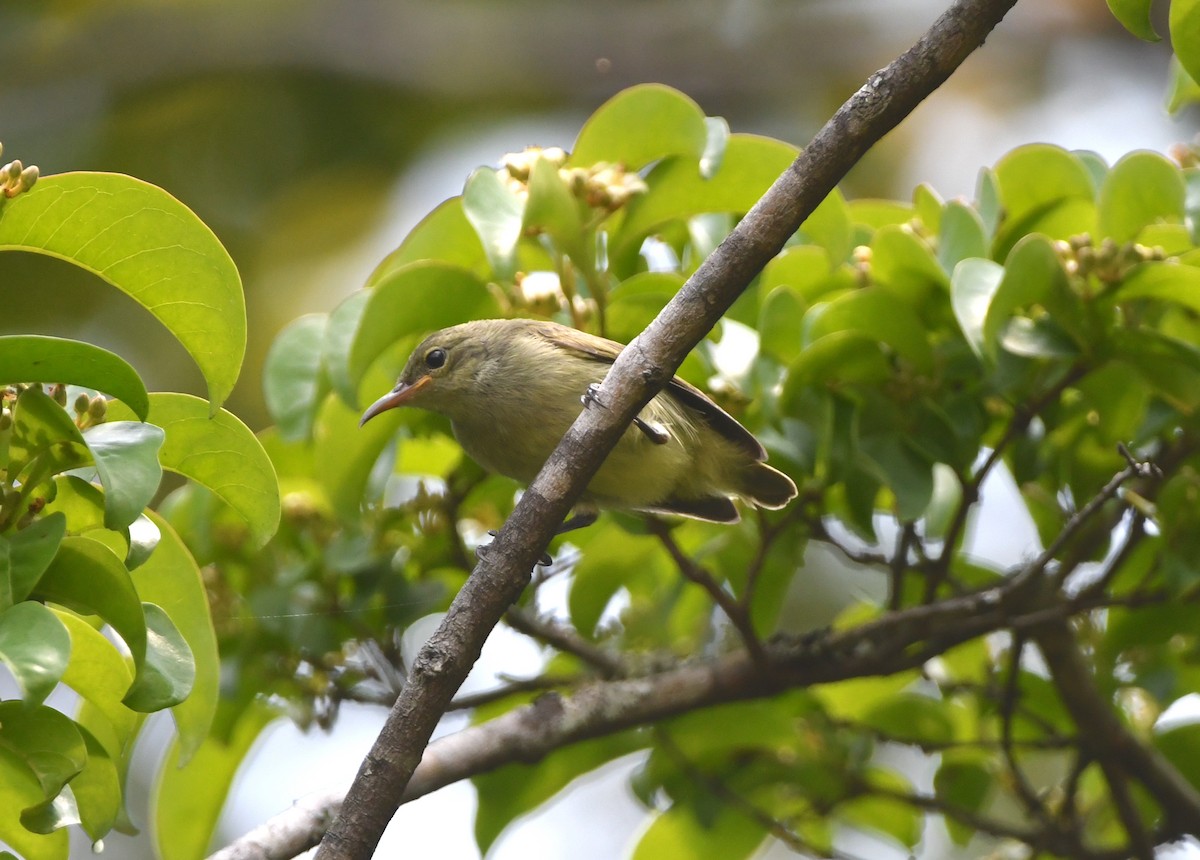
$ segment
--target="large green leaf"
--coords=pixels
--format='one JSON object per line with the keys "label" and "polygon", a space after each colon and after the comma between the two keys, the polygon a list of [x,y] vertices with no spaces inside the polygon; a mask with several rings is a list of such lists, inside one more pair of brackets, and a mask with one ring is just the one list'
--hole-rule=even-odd
{"label": "large green leaf", "polygon": [[163,763],[153,795],[154,832],[159,856],[165,860],[194,860],[205,855],[228,791],[251,746],[278,713],[256,699],[242,713],[225,717],[234,723],[226,738],[208,736],[185,767],[180,767],[179,745],[172,747]]}
{"label": "large green leaf", "polygon": [[[150,397],[149,422],[165,430],[165,439],[160,454],[161,467],[182,475],[210,489],[247,523],[254,543],[260,547],[274,534],[281,513],[276,476],[270,461],[256,437],[236,416],[222,409],[212,416],[202,400],[190,395],[175,393],[153,393]],[[128,408],[114,402],[110,407],[110,415],[118,418],[128,414]]]}
{"label": "large green leaf", "polygon": [[87,757],[84,741],[73,721],[58,711],[43,705],[29,705],[19,701],[0,702],[0,746],[17,755],[36,775],[43,791],[43,799],[52,799],[85,766]]}
{"label": "large green leaf", "polygon": [[1142,151],[1129,154],[1120,159],[1108,173],[1100,189],[1098,216],[1098,232],[1101,237],[1110,237],[1119,243],[1136,239],[1144,227],[1159,223],[1182,224],[1185,216],[1185,184],[1179,169],[1158,153]]}
{"label": "large green leaf", "polygon": [[1169,25],[1172,47],[1180,62],[1194,80],[1200,80],[1200,0],[1172,0],[1170,6]]}
{"label": "large green leaf", "polygon": [[494,169],[482,167],[472,173],[466,183],[462,197],[463,211],[476,232],[496,276],[505,280],[511,279],[515,272],[516,249],[522,233],[524,205],[523,200],[507,186]]}
{"label": "large green leaf", "polygon": [[140,598],[163,608],[180,633],[194,660],[194,678],[188,698],[171,709],[179,735],[179,759],[186,762],[206,736],[214,718],[219,697],[220,664],[216,639],[201,571],[175,530],[159,515],[151,512],[150,517],[162,534],[158,546],[145,563],[131,574]]}
{"label": "large green leaf", "polygon": [[50,610],[40,603],[26,600],[0,613],[0,661],[7,666],[19,686],[23,700],[28,704],[40,704],[59,682],[66,668],[70,653],[70,638],[64,626]]}
{"label": "large green leaf", "polygon": [[816,305],[809,311],[805,321],[805,340],[811,343],[832,333],[848,331],[863,335],[889,347],[921,373],[930,372],[933,361],[933,352],[927,337],[927,331],[910,304],[897,297],[891,290],[883,287],[868,287],[841,295],[829,302]]}
{"label": "large green leaf", "polygon": [[129,404],[140,419],[144,420],[148,409],[147,393],[141,378],[133,368],[116,354],[84,342],[54,337],[29,335],[0,336],[0,380],[7,382],[68,383],[104,392]]}
{"label": "large green leaf", "polygon": [[89,718],[80,717],[79,721],[102,745],[110,757],[117,758],[127,748],[141,723],[141,717],[123,704],[122,699],[134,679],[129,663],[104,635],[73,612],[55,608],[54,614],[68,631],[71,642],[71,654],[62,680],[89,705]]}
{"label": "large green leaf", "polygon": [[723,860],[736,860],[753,856],[766,837],[764,826],[728,805],[722,805],[702,821],[697,811],[685,805],[677,804],[656,816],[642,835],[632,854],[632,860],[658,860],[662,858],[696,858],[719,857]]}
{"label": "large green leaf", "polygon": [[326,314],[309,314],[300,317],[290,323],[277,335],[268,352],[263,371],[263,386],[265,403],[283,438],[293,440],[305,439],[311,432],[313,418],[317,404],[323,396],[326,386],[322,377],[323,351],[329,319]]}
{"label": "large green leaf", "polygon": [[361,323],[349,356],[349,378],[357,384],[372,362],[401,337],[420,334],[474,319],[501,316],[499,307],[484,283],[475,275],[461,268],[430,261],[411,265],[394,271],[371,290],[362,314]]}
{"label": "large green leaf", "polygon": [[[18,396],[13,413],[13,427],[9,450],[9,474],[13,476],[21,475],[23,483],[29,484],[66,470],[87,464],[89,459],[82,434],[67,412],[37,386],[31,386]],[[38,460],[38,475],[21,474],[34,460]]]}
{"label": "large green leaf", "polygon": [[955,316],[968,342],[977,355],[983,356],[988,350],[985,334],[985,325],[992,302],[1004,278],[1004,268],[993,261],[981,258],[969,258],[958,263],[953,272],[951,284],[951,301]]}
{"label": "large green leaf", "polygon": [[38,519],[27,527],[7,536],[0,536],[0,612],[25,599],[53,558],[66,531],[67,519],[62,513],[52,513]]}
{"label": "large green leaf", "polygon": [[123,795],[118,769],[114,760],[92,734],[84,729],[80,729],[87,748],[88,757],[86,766],[71,782],[70,787],[76,803],[80,823],[86,833],[94,840],[99,840],[111,830],[121,814]]}
{"label": "large green leaf", "polygon": [[116,555],[95,541],[80,537],[67,537],[62,541],[57,554],[32,593],[32,598],[55,602],[80,613],[98,615],[121,636],[133,657],[135,665],[140,666],[144,660],[146,648],[146,627],[140,599],[133,586],[129,573]]}
{"label": "large green leaf", "polygon": [[645,236],[666,222],[711,212],[746,213],[796,157],[797,149],[779,141],[750,135],[735,134],[730,137],[722,165],[710,179],[703,176],[695,159],[680,157],[667,158],[647,175],[648,192],[633,198],[627,208],[626,218],[614,239],[613,256],[620,257],[636,252]]}
{"label": "large green leaf", "polygon": [[227,252],[210,229],[185,206],[160,188],[124,175],[80,172],[45,177],[32,189],[0,206],[0,249],[17,249],[61,258],[90,271],[120,289],[156,316],[188,351],[203,373],[214,409],[228,396],[237,378],[245,350],[246,316],[240,276]]}
{"label": "large green leaf", "polygon": [[671,155],[681,155],[698,165],[709,136],[704,113],[694,101],[675,89],[659,84],[645,84],[627,89],[617,94],[595,111],[581,129],[570,158],[572,166],[589,166],[599,162],[622,164],[626,169],[637,170],[652,162]]}
{"label": "large green leaf", "polygon": [[143,510],[151,501],[161,482],[162,472],[157,455],[164,439],[163,428],[149,423],[116,420],[100,424],[86,429],[83,434],[105,492],[105,526],[111,529],[125,528],[141,515]]}
{"label": "large green leaf", "polygon": [[454,197],[445,201],[429,213],[406,237],[400,246],[382,261],[367,279],[366,287],[373,287],[386,278],[394,271],[412,263],[424,260],[436,260],[483,274],[489,266],[480,237],[466,216],[462,197]]}
{"label": "large green leaf", "polygon": [[1154,29],[1151,19],[1151,12],[1152,0],[1106,0],[1112,13],[1128,31],[1139,38],[1149,41],[1159,41],[1159,37]]}
{"label": "large green leaf", "polygon": [[58,830],[50,834],[36,834],[26,828],[20,819],[21,811],[45,801],[44,793],[35,773],[22,757],[0,744],[0,841],[18,852],[23,860],[67,860],[69,849],[68,834],[66,830]]}
{"label": "large green leaf", "polygon": [[124,699],[125,704],[134,710],[149,713],[179,704],[191,693],[196,673],[193,657],[186,641],[165,611],[154,603],[143,603],[147,633],[146,659]]}

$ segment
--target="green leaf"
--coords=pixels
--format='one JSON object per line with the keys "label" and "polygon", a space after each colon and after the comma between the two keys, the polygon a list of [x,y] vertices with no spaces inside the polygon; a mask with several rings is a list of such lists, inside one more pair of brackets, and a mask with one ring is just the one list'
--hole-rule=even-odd
{"label": "green leaf", "polygon": [[[20,813],[47,800],[35,773],[20,755],[10,751],[0,741],[0,842],[20,853],[20,860],[66,860],[70,845],[66,830],[56,830],[51,834],[36,834],[27,828],[20,819]],[[12,854],[3,852],[12,858]]]}
{"label": "green leaf", "polygon": [[207,594],[200,569],[175,530],[159,514],[151,513],[150,517],[161,533],[159,546],[145,564],[132,573],[132,579],[141,599],[161,607],[165,611],[183,639],[194,660],[194,679],[191,696],[171,710],[177,728],[180,760],[186,762],[206,736],[213,721],[219,697],[220,664],[215,633],[210,613]]}
{"label": "green leaf", "polygon": [[328,318],[322,350],[322,364],[331,387],[348,406],[357,407],[358,401],[357,387],[350,373],[350,354],[368,302],[373,294],[372,290],[363,289],[351,294],[332,311]]}
{"label": "green leaf", "polygon": [[142,717],[124,706],[121,700],[133,681],[133,675],[128,662],[104,635],[74,613],[57,609],[53,612],[67,630],[71,640],[71,656],[62,679],[65,684],[81,696],[86,707],[81,709],[78,720],[97,740],[112,759],[120,758],[123,750],[132,750],[132,740],[141,724]]}
{"label": "green leaf", "polygon": [[759,290],[765,295],[777,286],[783,285],[794,289],[810,305],[829,288],[832,272],[829,255],[822,248],[802,245],[787,248],[766,265],[760,278]]}
{"label": "green leaf", "polygon": [[1178,304],[1194,312],[1200,312],[1200,268],[1171,262],[1149,262],[1135,267],[1113,290],[1108,292],[1101,300],[1109,306],[1117,303],[1141,299],[1151,299]]}
{"label": "green leaf", "polygon": [[721,168],[710,178],[703,177],[695,159],[684,157],[667,158],[655,167],[646,178],[649,191],[633,198],[626,209],[626,219],[613,238],[612,256],[621,259],[638,252],[644,237],[666,222],[687,219],[695,215],[712,212],[747,212],[774,181],[794,160],[798,150],[779,141],[747,135],[735,134],[730,136]]}
{"label": "green leaf", "polygon": [[721,806],[709,821],[701,821],[693,810],[686,805],[677,804],[657,815],[642,835],[632,854],[631,860],[659,860],[663,858],[695,858],[719,857],[723,860],[734,860],[753,856],[767,835],[762,826],[730,806]]}
{"label": "green leaf", "polygon": [[[77,426],[64,409],[36,386],[27,389],[18,396],[13,412],[13,433],[9,448],[9,475],[19,475],[36,459],[41,459],[42,479],[59,472],[87,464],[89,460],[83,438]],[[33,476],[25,475],[24,480],[28,481]]]}
{"label": "green leaf", "polygon": [[32,589],[51,562],[65,534],[67,519],[62,513],[51,513],[40,518],[25,528],[10,535],[0,535],[0,611],[26,599]]}
{"label": "green leaf", "polygon": [[162,427],[147,423],[115,420],[87,428],[82,435],[91,454],[105,492],[105,526],[112,529],[125,528],[139,516],[152,499],[161,481],[162,469],[157,456],[165,438]]}
{"label": "green leaf", "polygon": [[[210,489],[247,523],[254,546],[262,546],[274,533],[279,523],[280,507],[277,481],[273,466],[256,437],[236,416],[222,409],[211,415],[202,401],[191,395],[172,393],[152,393],[149,422],[163,429],[165,438],[160,455],[162,467],[192,480]],[[121,404],[110,404],[110,414],[120,418],[123,413]]]}
{"label": "green leaf", "polygon": [[728,123],[723,117],[706,117],[705,122],[707,135],[704,150],[700,157],[700,173],[707,178],[711,178],[720,167],[723,161],[730,134],[730,128]]}
{"label": "green leaf", "polygon": [[316,478],[326,490],[336,514],[348,520],[359,516],[367,480],[382,451],[391,441],[402,418],[401,410],[395,410],[396,414],[383,416],[359,427],[359,412],[348,408],[339,398],[328,395],[318,413],[314,429],[313,462],[321,464]]}
{"label": "green leaf", "polygon": [[992,301],[1004,278],[1004,267],[990,260],[979,258],[971,258],[962,261],[955,267],[951,280],[951,303],[957,320],[969,345],[976,354],[982,357],[988,348],[984,330],[987,317]]}
{"label": "green leaf", "polygon": [[884,345],[909,362],[921,373],[931,372],[934,354],[927,338],[927,331],[910,304],[897,297],[895,293],[883,287],[868,287],[843,294],[826,303],[816,305],[809,311],[805,321],[805,338],[811,343],[829,334],[846,331],[862,335]]}
{"label": "green leaf", "polygon": [[847,383],[878,384],[892,377],[891,365],[881,345],[873,337],[857,331],[839,331],[825,336],[807,345],[796,360],[789,368],[780,399],[780,408],[786,413],[802,417],[803,391],[807,386],[818,384]]}
{"label": "green leaf", "polygon": [[984,226],[980,216],[973,208],[957,201],[951,201],[944,209],[940,223],[937,246],[937,260],[947,274],[952,273],[956,265],[964,259],[987,256],[987,239]]}
{"label": "green leaf", "polygon": [[22,810],[20,817],[21,823],[33,833],[46,834],[80,823],[79,813],[71,787],[66,785],[59,794],[41,803]]}
{"label": "green leaf", "polygon": [[1001,331],[1015,309],[1037,304],[1049,309],[1055,318],[1070,326],[1082,312],[1072,295],[1062,263],[1053,247],[1045,237],[1036,234],[1025,237],[1016,244],[1005,262],[1003,277],[988,303],[982,329],[983,350],[990,357],[995,358],[995,348]]}
{"label": "green leaf", "polygon": [[370,292],[350,354],[349,377],[355,385],[359,385],[368,367],[389,347],[407,335],[422,335],[441,328],[475,319],[498,317],[502,315],[494,298],[479,278],[466,270],[436,262],[415,263],[393,272]]}
{"label": "green leaf", "polygon": [[[580,203],[563,180],[556,165],[545,158],[539,158],[533,163],[528,180],[528,197],[526,201],[523,220],[523,233],[529,234],[542,230],[551,237],[558,248],[586,268],[591,268],[591,259],[594,255],[594,239],[589,231],[584,230],[584,217]],[[592,239],[590,247],[584,237]]]}
{"label": "green leaf", "polygon": [[[686,279],[680,274],[673,272],[640,272],[622,282],[611,294],[606,314],[607,336],[619,342],[628,343],[641,333],[675,295]],[[681,375],[687,378],[689,363],[695,360],[695,356],[689,355],[680,371]]]}
{"label": "green leaf", "polygon": [[0,613],[0,661],[7,666],[17,683],[24,701],[29,705],[41,704],[61,679],[68,663],[70,652],[70,638],[64,626],[51,611],[39,603],[26,600]]}
{"label": "green leaf", "polygon": [[1200,722],[1190,722],[1154,733],[1153,744],[1167,760],[1194,787],[1200,790]]}
{"label": "green leaf", "polygon": [[[165,860],[194,860],[205,855],[223,805],[233,780],[250,748],[278,713],[254,699],[241,713],[225,715],[224,719],[232,722],[232,729],[222,737],[212,735],[207,738],[186,766],[180,768],[178,744],[172,746],[162,766],[153,794],[154,835],[159,856]],[[233,708],[231,704],[223,703],[221,708]]]}
{"label": "green leaf", "polygon": [[1172,54],[1169,65],[1167,91],[1166,95],[1165,106],[1169,114],[1176,116],[1185,108],[1200,102],[1200,84],[1186,71],[1176,55]]}
{"label": "green leaf", "polygon": [[144,420],[148,408],[147,393],[143,382],[133,367],[114,353],[84,342],[54,337],[29,335],[0,336],[0,380],[9,383],[66,383],[97,390],[125,401]]}
{"label": "green leaf", "polygon": [[866,471],[878,478],[890,489],[896,498],[896,513],[901,521],[913,521],[920,517],[929,505],[933,496],[932,463],[916,451],[904,438],[892,433],[868,435],[864,434],[859,441],[860,463]]}
{"label": "green leaf", "polygon": [[798,290],[785,285],[780,285],[771,290],[763,301],[758,324],[761,352],[785,364],[795,361],[803,350],[803,320],[808,307]]}
{"label": "green leaf", "polygon": [[[521,237],[524,213],[524,202],[500,177],[494,169],[482,167],[474,171],[467,180],[462,197],[462,204],[466,217],[475,230],[496,276],[503,280],[511,280],[515,273],[516,253],[517,245]],[[394,274],[395,268],[387,274]]]}
{"label": "green leaf", "polygon": [[[884,834],[893,837],[902,847],[913,849],[921,839],[923,816],[919,811],[905,802],[885,796],[868,794],[842,804],[837,809],[837,818],[859,828]],[[907,779],[893,772],[875,769],[871,780],[892,791],[911,792],[913,788]]]}
{"label": "green leaf", "polygon": [[86,745],[88,758],[85,767],[70,783],[70,788],[75,800],[80,822],[84,830],[93,841],[98,840],[107,834],[113,827],[121,813],[121,804],[123,795],[119,772],[114,761],[93,735],[85,729],[80,729]]}
{"label": "green leaf", "polygon": [[1065,238],[1092,230],[1095,223],[1095,187],[1091,172],[1080,157],[1059,147],[1046,144],[1033,144],[1016,149],[1006,155],[997,163],[994,173],[1004,211],[1004,218],[994,248],[996,258],[1006,257],[1013,246],[1028,233],[1040,232],[1052,238]]}
{"label": "green leaf", "polygon": [[147,632],[147,648],[145,661],[123,701],[131,709],[146,713],[157,711],[180,703],[190,694],[195,677],[195,666],[190,649],[168,615],[154,603],[143,603]]}
{"label": "green leaf", "polygon": [[[942,761],[934,777],[934,791],[941,803],[951,808],[963,809],[971,813],[980,813],[998,781],[976,754],[958,754],[954,751],[948,751],[942,754]],[[957,845],[965,845],[976,833],[974,828],[964,824],[951,815],[945,815],[943,819],[952,838]]]}
{"label": "green leaf", "polygon": [[0,747],[17,755],[35,774],[43,792],[42,799],[47,800],[57,795],[62,789],[86,764],[86,749],[82,736],[72,720],[54,709],[41,705],[29,705],[19,701],[11,700],[0,703]]}
{"label": "green leaf", "polygon": [[1179,169],[1158,153],[1142,151],[1128,154],[1119,160],[1108,173],[1100,189],[1098,216],[1098,232],[1100,237],[1110,237],[1119,243],[1134,240],[1146,226],[1162,223],[1182,223],[1185,216],[1185,184]]}
{"label": "green leaf", "polygon": [[913,306],[920,306],[926,303],[931,291],[949,288],[949,279],[927,242],[915,235],[908,225],[886,225],[876,232],[871,244],[871,265],[876,281]]}
{"label": "green leaf", "polygon": [[146,627],[140,601],[127,571],[117,556],[97,542],[81,537],[65,537],[59,547],[58,553],[32,593],[34,599],[52,601],[78,612],[100,616],[121,636],[133,657],[135,665],[140,666],[144,660],[146,647]]}
{"label": "green leaf", "polygon": [[1200,80],[1200,0],[1171,0],[1169,17],[1169,30],[1172,47],[1181,64],[1193,79]]}
{"label": "green leaf", "polygon": [[508,765],[472,778],[478,795],[478,805],[475,821],[475,838],[481,852],[485,854],[507,825],[520,816],[532,811],[567,787],[569,783],[616,758],[641,748],[643,744],[633,732],[626,732],[599,739],[576,744],[554,751],[535,764],[516,764]]}
{"label": "green leaf", "polygon": [[20,821],[21,811],[45,801],[43,790],[34,772],[20,755],[7,749],[0,742],[0,841],[18,852],[23,860],[67,860],[69,851],[68,831],[59,830],[49,834],[36,834],[27,829]]}
{"label": "green leaf", "polygon": [[369,277],[365,286],[373,287],[399,269],[418,261],[433,260],[467,269],[481,275],[485,273],[488,263],[479,235],[465,215],[463,197],[454,197],[445,201],[428,214],[408,235],[397,249],[384,258]]}
{"label": "green leaf", "polygon": [[329,318],[326,314],[308,314],[295,319],[276,336],[266,356],[263,373],[264,400],[268,411],[278,427],[282,438],[290,440],[304,439],[310,434],[315,410],[325,392],[322,376],[323,354]]}
{"label": "green leaf", "polygon": [[1159,41],[1160,38],[1154,29],[1151,19],[1151,12],[1152,0],[1107,0],[1109,8],[1112,13],[1129,32],[1141,39],[1153,42]]}
{"label": "green leaf", "polygon": [[191,355],[204,376],[214,410],[228,396],[238,376],[246,344],[246,316],[241,281],[233,261],[214,234],[187,207],[161,189],[125,175],[81,172],[44,177],[34,188],[0,206],[0,249],[16,249],[58,257],[88,270],[129,295],[161,321]]}
{"label": "green leaf", "polygon": [[645,84],[625,89],[600,106],[584,124],[576,141],[569,162],[573,166],[589,166],[601,162],[620,164],[631,170],[637,170],[654,161],[677,154],[696,164],[705,152],[709,137],[709,130],[704,113],[697,104],[681,92],[660,84]]}
{"label": "green leaf", "polygon": [[904,743],[938,745],[945,745],[955,740],[954,725],[947,712],[948,702],[911,692],[900,692],[894,696],[882,699],[873,705],[862,718],[864,724],[889,738]]}

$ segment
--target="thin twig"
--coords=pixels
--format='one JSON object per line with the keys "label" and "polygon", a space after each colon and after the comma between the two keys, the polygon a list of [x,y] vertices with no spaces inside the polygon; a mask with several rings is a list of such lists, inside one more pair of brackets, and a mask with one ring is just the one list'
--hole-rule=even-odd
{"label": "thin twig", "polygon": [[505,614],[505,620],[513,629],[566,653],[572,654],[597,671],[603,678],[622,677],[625,673],[625,666],[619,657],[584,640],[573,628],[552,619],[541,617],[523,607],[513,606]]}

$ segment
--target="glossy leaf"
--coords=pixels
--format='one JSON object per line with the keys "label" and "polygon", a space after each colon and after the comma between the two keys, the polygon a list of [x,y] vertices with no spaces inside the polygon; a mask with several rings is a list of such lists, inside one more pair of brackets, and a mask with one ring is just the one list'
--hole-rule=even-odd
{"label": "glossy leaf", "polygon": [[[155,393],[150,396],[150,423],[162,428],[166,435],[159,457],[163,468],[184,476],[210,489],[246,522],[254,543],[260,546],[268,540],[278,525],[280,513],[277,479],[269,459],[254,434],[233,414],[221,409],[212,417],[202,401],[190,395],[173,393]],[[115,418],[122,415],[121,404],[113,404],[110,412]]]}
{"label": "glossy leaf", "polygon": [[111,831],[117,821],[121,811],[122,789],[119,772],[113,759],[91,733],[81,729],[87,751],[88,758],[85,767],[70,783],[71,792],[75,800],[79,821],[84,830],[93,841],[100,839]]}
{"label": "glossy leaf", "polygon": [[313,417],[316,407],[324,393],[322,374],[323,364],[323,352],[329,320],[325,314],[308,314],[295,319],[276,336],[267,354],[263,372],[264,402],[283,438],[293,440],[305,439],[311,432]]}
{"label": "glossy leaf", "polygon": [[1005,263],[1002,279],[988,301],[981,334],[983,351],[990,357],[995,357],[995,348],[1002,328],[1016,309],[1036,304],[1047,308],[1060,319],[1072,325],[1081,311],[1072,297],[1063,265],[1047,239],[1036,234],[1024,238],[1014,247]]}
{"label": "glossy leaf", "polygon": [[105,526],[112,529],[125,528],[137,518],[151,501],[161,482],[162,472],[157,455],[164,439],[163,428],[148,423],[114,420],[88,428],[82,433],[105,491]]}
{"label": "glossy leaf", "polygon": [[[62,471],[87,464],[89,460],[83,437],[75,423],[63,408],[36,386],[27,389],[18,396],[13,413],[13,431],[9,449],[9,474],[17,475],[24,471],[37,458],[42,479]],[[25,475],[25,481],[31,480],[32,476]]]}
{"label": "glossy leaf", "polygon": [[125,567],[115,555],[97,542],[79,537],[65,537],[56,556],[32,593],[35,599],[52,601],[78,612],[97,615],[113,627],[124,641],[138,667],[144,661],[146,646],[146,627],[140,601]]}
{"label": "glossy leaf", "polygon": [[[213,721],[219,697],[220,665],[216,637],[210,613],[207,594],[200,569],[175,530],[159,514],[151,513],[150,517],[161,533],[160,545],[143,566],[133,572],[132,578],[140,598],[164,609],[192,655],[194,667],[194,680],[191,685],[191,695],[171,709],[178,733],[179,754],[181,761],[186,762],[206,736]],[[152,636],[156,627],[151,625]]]}
{"label": "glossy leaf", "polygon": [[988,244],[984,226],[980,216],[975,209],[957,201],[951,201],[945,208],[941,218],[937,244],[937,260],[947,274],[952,274],[956,265],[963,260],[973,257],[986,257]]}
{"label": "glossy leaf", "polygon": [[357,387],[350,374],[350,354],[368,302],[374,291],[364,289],[353,293],[341,302],[330,314],[327,321],[322,349],[322,365],[331,387],[348,406],[357,407],[358,403]]}
{"label": "glossy leaf", "polygon": [[569,163],[574,166],[589,166],[601,162],[619,164],[630,170],[638,170],[652,162],[673,155],[683,156],[695,165],[706,151],[709,135],[704,113],[697,104],[681,92],[661,84],[646,84],[624,90],[599,107],[585,123],[575,143]]}
{"label": "glossy leaf", "polygon": [[1178,115],[1183,109],[1200,101],[1200,84],[1184,68],[1176,55],[1172,54],[1169,66],[1166,99],[1166,109],[1172,115]]}
{"label": "glossy leaf", "polygon": [[0,612],[25,599],[51,562],[65,534],[67,520],[62,513],[50,513],[40,518],[25,528],[8,535],[0,535]]}
{"label": "glossy leaf", "polygon": [[798,291],[786,285],[779,285],[766,295],[761,308],[758,327],[761,351],[784,364],[794,361],[800,355],[803,345],[803,319],[808,308]]}
{"label": "glossy leaf", "polygon": [[1004,268],[988,259],[972,258],[959,262],[952,275],[951,299],[953,310],[961,329],[972,349],[980,357],[987,352],[987,342],[984,329],[991,303],[1004,278]]}
{"label": "glossy leaf", "polygon": [[[466,183],[462,198],[462,206],[467,219],[475,229],[490,264],[499,278],[509,280],[514,276],[517,244],[521,237],[524,213],[524,203],[491,168],[481,167],[471,174]],[[395,274],[394,268],[388,275]]]}
{"label": "glossy leaf", "polygon": [[1157,153],[1143,151],[1129,154],[1118,161],[1107,175],[1100,190],[1098,216],[1098,232],[1101,237],[1110,237],[1119,243],[1136,239],[1145,227],[1159,223],[1182,223],[1185,216],[1185,185],[1179,169]]}
{"label": "glossy leaf", "polygon": [[22,700],[29,705],[39,705],[59,682],[66,668],[70,653],[70,639],[65,628],[52,612],[40,603],[25,601],[0,612],[0,661],[9,669],[20,690]]}
{"label": "glossy leaf", "polygon": [[466,216],[462,197],[454,197],[445,201],[429,213],[406,237],[400,246],[383,260],[370,275],[365,286],[373,287],[390,276],[393,272],[410,264],[425,260],[436,260],[482,274],[487,267],[487,259],[478,234]]}
{"label": "glossy leaf", "polygon": [[20,812],[45,801],[44,792],[34,772],[20,755],[6,748],[4,744],[0,742],[0,842],[19,852],[22,860],[67,860],[69,851],[68,833],[62,829],[49,834],[36,834],[27,829],[20,821]]}
{"label": "glossy leaf", "polygon": [[1200,80],[1200,0],[1171,0],[1169,17],[1169,30],[1172,47],[1180,62],[1193,79]]}
{"label": "glossy leaf", "polygon": [[237,378],[246,344],[246,316],[240,276],[227,252],[210,229],[183,204],[155,186],[124,175],[99,173],[69,173],[42,178],[33,189],[0,206],[0,249],[16,249],[58,257],[90,271],[126,293],[161,321],[194,359],[205,378],[214,410],[228,396]]}
{"label": "glossy leaf", "polygon": [[949,279],[927,242],[913,233],[907,225],[899,226],[890,225],[879,229],[872,240],[872,269],[877,282],[906,301],[914,305],[922,303],[930,289],[948,289]]}
{"label": "glossy leaf", "polygon": [[927,339],[925,328],[909,304],[899,299],[890,291],[881,287],[867,287],[838,297],[827,303],[816,306],[809,311],[805,321],[805,337],[810,343],[832,333],[848,331],[867,337],[887,346],[913,365],[918,372],[930,372],[934,355]]}
{"label": "glossy leaf", "polygon": [[626,209],[626,219],[613,239],[613,256],[619,258],[637,250],[645,236],[666,222],[709,212],[746,213],[796,156],[796,149],[778,141],[746,135],[735,134],[730,137],[721,168],[709,179],[702,177],[695,159],[680,157],[665,159],[647,175],[648,192],[633,198]]}
{"label": "glossy leaf", "polygon": [[1148,41],[1159,41],[1160,37],[1156,33],[1151,20],[1151,12],[1152,0],[1107,0],[1109,8],[1112,13],[1129,32],[1141,39]]}
{"label": "glossy leaf", "polygon": [[145,713],[157,711],[181,703],[190,694],[195,678],[195,666],[191,651],[183,637],[162,608],[152,603],[143,603],[147,636],[146,657],[132,685],[122,701],[131,709]]}
{"label": "glossy leaf", "polygon": [[1002,158],[994,170],[1001,202],[1004,208],[1004,220],[996,240],[995,254],[999,258],[1006,257],[1012,246],[1029,233],[1040,232],[1052,238],[1065,238],[1093,230],[1095,215],[1095,185],[1090,171],[1079,157],[1059,147],[1043,144],[1034,144],[1018,148]]}
{"label": "glossy leaf", "polygon": [[84,716],[82,710],[78,718],[81,725],[97,739],[110,758],[119,758],[123,749],[132,748],[131,741],[141,723],[141,716],[130,710],[120,701],[134,679],[128,661],[103,634],[74,613],[57,609],[53,613],[69,633],[71,644],[71,656],[62,680],[84,700],[88,707],[89,716]]}
{"label": "glossy leaf", "polygon": [[357,386],[372,362],[397,341],[406,336],[426,334],[434,330],[475,319],[502,316],[494,298],[480,279],[466,270],[433,262],[415,264],[395,271],[371,290],[362,314],[362,320],[349,355],[349,378]]}
{"label": "glossy leaf", "polygon": [[10,383],[65,383],[98,390],[127,403],[143,421],[149,406],[144,384],[134,368],[114,353],[84,342],[54,337],[30,335],[0,336],[0,380]]}
{"label": "glossy leaf", "polygon": [[53,798],[85,766],[87,757],[84,741],[73,721],[58,711],[43,705],[28,705],[19,701],[11,700],[0,703],[0,746],[18,756],[35,774],[43,792],[43,800]]}

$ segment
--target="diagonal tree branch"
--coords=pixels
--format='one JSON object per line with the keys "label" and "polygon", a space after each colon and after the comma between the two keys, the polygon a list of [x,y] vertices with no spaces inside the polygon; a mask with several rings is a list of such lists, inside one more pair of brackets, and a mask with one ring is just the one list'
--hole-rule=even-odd
{"label": "diagonal tree branch", "polygon": [[1002,19],[1017,0],[957,0],[906,53],[875,75],[849,99],[643,333],[623,351],[600,387],[600,399],[609,408],[585,410],[567,433],[449,609],[443,623],[418,654],[405,686],[316,857],[369,859],[395,809],[439,719],[479,655],[486,636],[528,583],[532,568],[574,502],[635,415],[670,378],[686,356],[857,160],[943,83]]}

